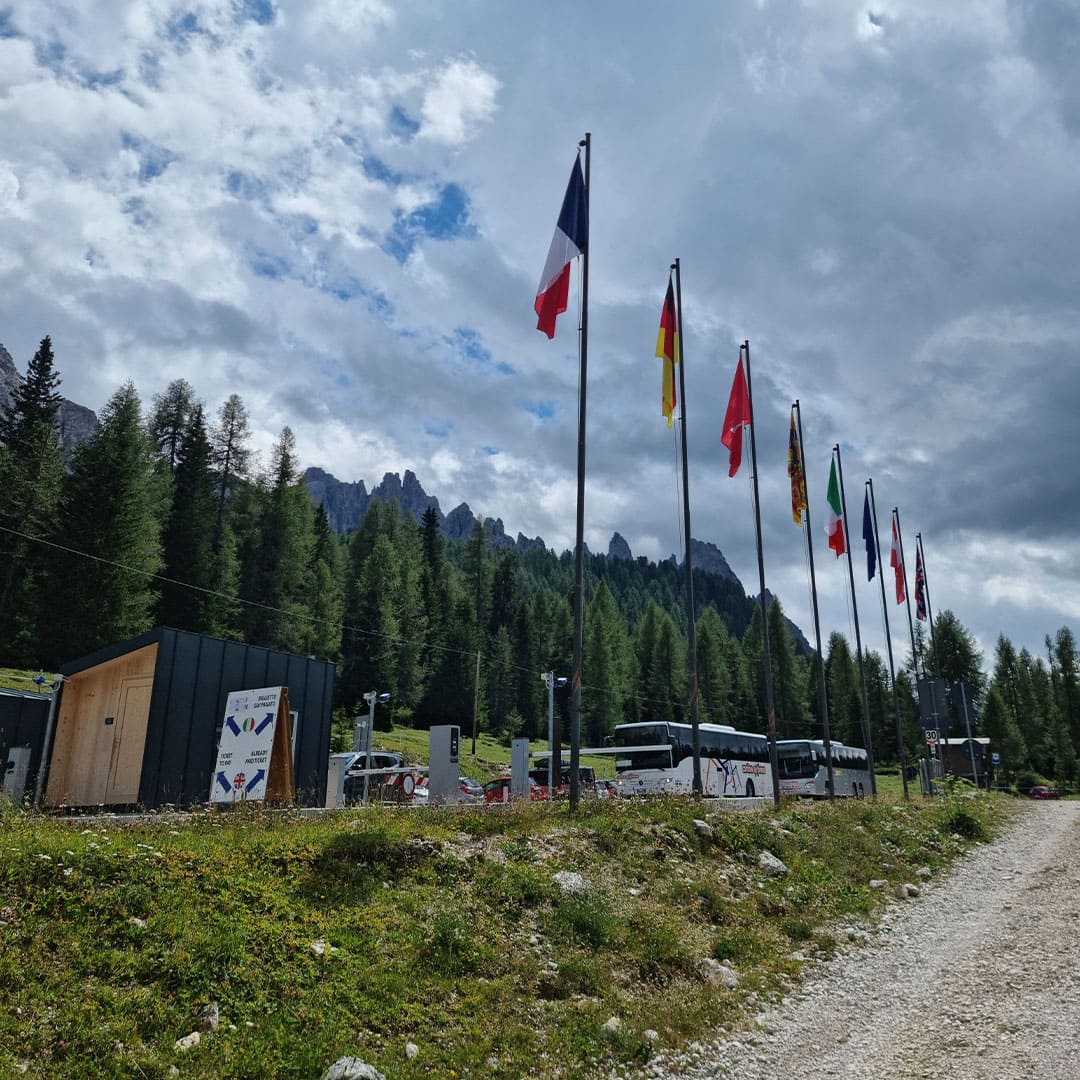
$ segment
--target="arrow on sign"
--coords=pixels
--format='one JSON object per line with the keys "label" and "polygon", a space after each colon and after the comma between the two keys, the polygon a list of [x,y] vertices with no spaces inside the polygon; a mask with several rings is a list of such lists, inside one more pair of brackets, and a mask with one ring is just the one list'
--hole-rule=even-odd
{"label": "arrow on sign", "polygon": [[224,773],[219,771],[216,777],[217,781],[222,785],[223,789],[227,792],[231,791],[231,786],[227,778]]}
{"label": "arrow on sign", "polygon": [[233,716],[226,717],[225,725],[232,731],[234,735],[238,736],[242,733]]}
{"label": "arrow on sign", "polygon": [[253,790],[266,775],[265,770],[261,769],[251,778],[246,787],[247,792]]}
{"label": "arrow on sign", "polygon": [[260,734],[266,727],[274,722],[275,714],[268,712],[261,724],[258,725],[255,729],[255,734]]}

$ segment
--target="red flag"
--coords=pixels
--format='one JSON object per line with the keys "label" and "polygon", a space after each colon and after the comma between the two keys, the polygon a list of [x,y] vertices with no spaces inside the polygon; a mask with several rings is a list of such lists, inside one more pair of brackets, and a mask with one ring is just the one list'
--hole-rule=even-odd
{"label": "red flag", "polygon": [[890,557],[890,564],[894,569],[895,575],[896,604],[904,604],[905,596],[905,575],[895,515],[892,522],[892,545]]}
{"label": "red flag", "polygon": [[743,429],[751,423],[750,400],[740,351],[739,359],[723,423],[721,442],[729,451],[729,477],[735,476],[741,464],[743,445]]}

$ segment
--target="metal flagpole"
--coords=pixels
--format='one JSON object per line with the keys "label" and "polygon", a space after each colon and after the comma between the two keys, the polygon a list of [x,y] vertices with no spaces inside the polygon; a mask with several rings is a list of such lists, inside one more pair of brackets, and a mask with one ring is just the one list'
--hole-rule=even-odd
{"label": "metal flagpole", "polygon": [[797,422],[799,465],[804,482],[806,535],[811,585],[812,607],[815,637],[819,663],[819,706],[822,718],[823,741],[827,763],[828,798],[832,801],[835,797],[835,792],[827,693],[816,583],[810,508],[808,494],[805,490],[806,476],[800,403],[797,398],[793,404]]}
{"label": "metal flagpole", "polygon": [[[570,812],[578,810],[580,792],[579,764],[580,754],[580,723],[582,680],[583,629],[584,527],[586,400],[587,370],[589,261],[591,246],[591,238],[586,243],[582,261],[582,309],[579,340],[579,393],[575,575],[573,628],[572,687],[570,706]],[[587,209],[589,205],[591,153],[591,133],[587,133],[579,145],[585,148],[584,178]]]}
{"label": "metal flagpole", "polygon": [[906,760],[893,653],[891,645],[891,634],[885,588],[883,562],[882,562],[875,500],[872,479],[868,479],[866,485],[869,495],[874,534],[875,551],[878,575],[881,589],[881,597],[889,667],[894,707],[896,731],[903,789],[903,796],[906,802],[909,798],[906,770]]}
{"label": "metal flagpole", "polygon": [[759,573],[759,599],[761,611],[768,741],[773,783],[773,797],[775,806],[780,804],[779,773],[776,740],[776,725],[771,657],[765,585],[756,449],[756,426],[754,421],[749,341],[745,340],[741,348],[746,357],[745,370],[750,419],[751,461],[757,554]]}
{"label": "metal flagpole", "polygon": [[675,275],[675,283],[677,318],[676,337],[679,353],[679,383],[681,406],[681,436],[684,532],[685,536],[685,570],[688,611],[688,657],[690,692],[690,713],[692,732],[692,789],[695,797],[700,798],[703,792],[701,776],[697,657],[696,652],[696,625],[691,556],[691,532],[688,484],[687,431],[687,417],[685,382],[685,343],[681,296],[681,265],[678,256],[671,267]]}
{"label": "metal flagpole", "polygon": [[876,782],[874,770],[872,739],[865,675],[865,669],[857,607],[850,535],[843,478],[840,445],[836,444],[833,449],[836,456],[842,513],[842,526],[844,531],[850,582],[861,694],[861,702],[864,740],[867,754],[871,785],[871,794],[876,797]]}

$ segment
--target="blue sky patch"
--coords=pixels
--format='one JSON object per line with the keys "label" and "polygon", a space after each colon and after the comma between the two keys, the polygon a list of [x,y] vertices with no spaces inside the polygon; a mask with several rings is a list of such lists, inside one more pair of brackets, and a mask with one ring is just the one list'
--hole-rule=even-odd
{"label": "blue sky patch", "polygon": [[264,251],[255,251],[248,262],[252,271],[256,276],[273,279],[286,278],[290,272],[289,263],[280,257]]}
{"label": "blue sky patch", "polygon": [[15,27],[10,9],[0,9],[0,39],[5,38],[14,38],[22,36]]}
{"label": "blue sky patch", "polygon": [[132,197],[127,200],[123,207],[123,213],[130,216],[134,224],[139,227],[145,227],[153,223],[155,217],[147,210],[145,200],[141,197]]}
{"label": "blue sky patch", "polygon": [[407,140],[412,138],[420,129],[420,124],[415,120],[399,105],[395,105],[391,111],[388,122],[391,133]]}
{"label": "blue sky patch", "polygon": [[276,10],[273,3],[268,0],[238,0],[235,6],[237,14],[237,21],[249,20],[263,26],[270,25],[275,21]]}
{"label": "blue sky patch", "polygon": [[254,200],[262,198],[265,192],[265,186],[261,180],[242,171],[235,170],[227,174],[226,181],[226,186],[230,194],[238,198],[246,200]]}
{"label": "blue sky patch", "polygon": [[404,178],[402,173],[393,170],[375,155],[364,154],[361,161],[363,170],[366,176],[374,181],[394,185],[399,185]]}
{"label": "blue sky patch", "polygon": [[64,45],[56,40],[47,44],[35,44],[35,59],[38,65],[47,68],[57,74],[61,73],[66,54],[66,49]]}
{"label": "blue sky patch", "polygon": [[537,401],[533,402],[525,402],[523,405],[524,410],[542,421],[546,421],[552,418],[555,413],[555,404],[551,401]]}
{"label": "blue sky patch", "polygon": [[476,230],[469,220],[469,199],[464,189],[456,184],[450,183],[442,186],[432,201],[407,215],[400,214],[384,244],[384,250],[403,264],[423,237],[439,240],[446,240],[475,235]]}
{"label": "blue sky patch", "polygon": [[143,140],[127,132],[121,132],[121,141],[123,148],[132,150],[139,156],[139,169],[138,178],[141,183],[145,183],[163,173],[171,163],[177,160],[177,155],[167,148]]}
{"label": "blue sky patch", "polygon": [[500,448],[486,445],[481,447],[484,454],[488,456],[497,456],[500,452]]}
{"label": "blue sky patch", "polygon": [[442,422],[430,421],[426,422],[423,429],[425,434],[433,438],[444,439],[448,437],[453,429],[453,424],[447,420]]}

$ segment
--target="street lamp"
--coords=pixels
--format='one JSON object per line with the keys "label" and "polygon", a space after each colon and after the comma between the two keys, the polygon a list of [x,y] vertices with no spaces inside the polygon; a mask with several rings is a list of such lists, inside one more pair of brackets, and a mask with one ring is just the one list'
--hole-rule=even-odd
{"label": "street lamp", "polygon": [[[552,798],[554,759],[555,754],[553,717],[554,713],[554,690],[556,686],[561,688],[567,685],[567,677],[555,677],[554,672],[541,672],[541,680],[548,690],[548,733],[549,755],[548,778],[547,792],[549,802]],[[560,779],[561,777],[561,750],[560,752]]]}
{"label": "street lamp", "polygon": [[[364,759],[365,766],[364,773],[363,798],[363,805],[366,806],[369,792],[372,736],[376,703],[386,704],[390,701],[391,695],[374,691],[364,692],[363,696],[369,707],[365,736]],[[354,734],[354,750],[359,750],[360,734],[360,726],[358,722]]]}

